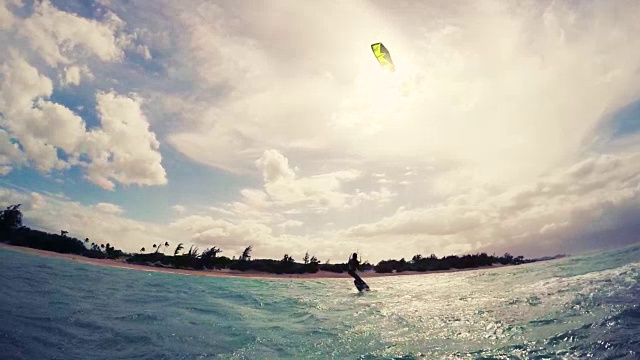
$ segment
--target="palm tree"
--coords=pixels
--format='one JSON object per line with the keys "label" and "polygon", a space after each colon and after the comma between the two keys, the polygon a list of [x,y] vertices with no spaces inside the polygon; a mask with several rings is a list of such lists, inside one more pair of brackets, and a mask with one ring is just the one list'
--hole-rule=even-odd
{"label": "palm tree", "polygon": [[142,247],[140,251],[142,253],[144,253],[146,251],[144,247]]}
{"label": "palm tree", "polygon": [[240,260],[243,261],[249,261],[251,257],[250,255],[251,249],[252,251],[252,246],[249,246],[246,248],[245,249],[240,257]]}
{"label": "palm tree", "polygon": [[213,246],[215,247],[209,249],[209,248],[202,252],[201,257],[201,258],[206,259],[208,259],[215,258],[218,253],[222,252],[222,250],[216,246]]}
{"label": "palm tree", "polygon": [[309,262],[309,256],[308,252],[306,252],[304,258],[303,257],[304,264],[308,264]]}
{"label": "palm tree", "polygon": [[176,248],[174,252],[174,256],[177,256],[180,251],[184,249],[183,244],[184,243],[179,243],[179,244]]}
{"label": "palm tree", "polygon": [[190,258],[196,258],[198,255],[198,247],[195,247],[194,249],[194,245],[192,245],[189,250],[187,254],[185,255]]}
{"label": "palm tree", "polygon": [[68,231],[62,230],[61,231],[61,236],[66,237],[66,236],[68,233]]}
{"label": "palm tree", "polygon": [[[156,248],[156,253],[159,253],[163,245],[165,248],[165,250],[168,246],[169,248],[169,244],[170,243],[166,242],[163,244],[161,243],[157,245],[157,249],[155,244],[154,243],[154,248]],[[164,248],[162,251],[163,255],[164,253]]]}

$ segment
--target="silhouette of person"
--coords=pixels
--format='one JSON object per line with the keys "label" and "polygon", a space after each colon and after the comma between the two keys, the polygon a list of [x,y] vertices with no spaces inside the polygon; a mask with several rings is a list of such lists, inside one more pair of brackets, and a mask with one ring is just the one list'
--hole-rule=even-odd
{"label": "silhouette of person", "polygon": [[360,264],[357,257],[357,253],[353,253],[351,258],[349,259],[348,264],[348,274],[354,278],[354,283],[360,292],[361,291],[369,287],[366,284],[358,274],[357,271]]}

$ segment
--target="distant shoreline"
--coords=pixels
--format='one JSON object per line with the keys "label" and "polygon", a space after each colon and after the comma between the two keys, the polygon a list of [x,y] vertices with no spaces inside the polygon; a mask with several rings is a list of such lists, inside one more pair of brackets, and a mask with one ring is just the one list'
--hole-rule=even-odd
{"label": "distant shoreline", "polygon": [[[169,268],[127,263],[125,260],[101,259],[90,258],[75,254],[66,254],[26,247],[0,243],[0,249],[5,249],[47,257],[64,259],[87,264],[134,270],[196,276],[223,277],[234,277],[258,279],[296,279],[307,280],[352,278],[346,273],[337,273],[326,271],[319,271],[314,273],[292,274],[278,274],[254,271],[244,271],[223,269],[221,270],[193,270]],[[387,273],[376,273],[374,270],[358,272],[364,278],[396,276],[415,275],[423,275],[477,270],[498,268],[511,265],[493,264],[495,265],[472,268],[428,271],[424,272],[420,271],[410,271]]]}

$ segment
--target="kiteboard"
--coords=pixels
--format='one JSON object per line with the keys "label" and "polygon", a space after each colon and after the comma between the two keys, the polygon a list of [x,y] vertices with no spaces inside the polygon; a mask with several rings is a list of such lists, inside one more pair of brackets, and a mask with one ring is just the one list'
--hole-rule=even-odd
{"label": "kiteboard", "polygon": [[369,285],[364,282],[365,281],[359,282],[356,280],[354,280],[354,284],[359,292],[368,291],[370,291]]}

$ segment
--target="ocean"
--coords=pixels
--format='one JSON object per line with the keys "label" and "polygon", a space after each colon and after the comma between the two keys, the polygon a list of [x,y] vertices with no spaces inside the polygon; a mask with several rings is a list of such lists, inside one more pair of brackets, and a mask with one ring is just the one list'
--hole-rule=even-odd
{"label": "ocean", "polygon": [[359,295],[349,279],[323,279],[305,280],[226,278],[191,276],[105,267],[0,249],[0,359],[399,359],[640,359],[640,245],[518,266],[448,273],[366,278],[373,291]]}

